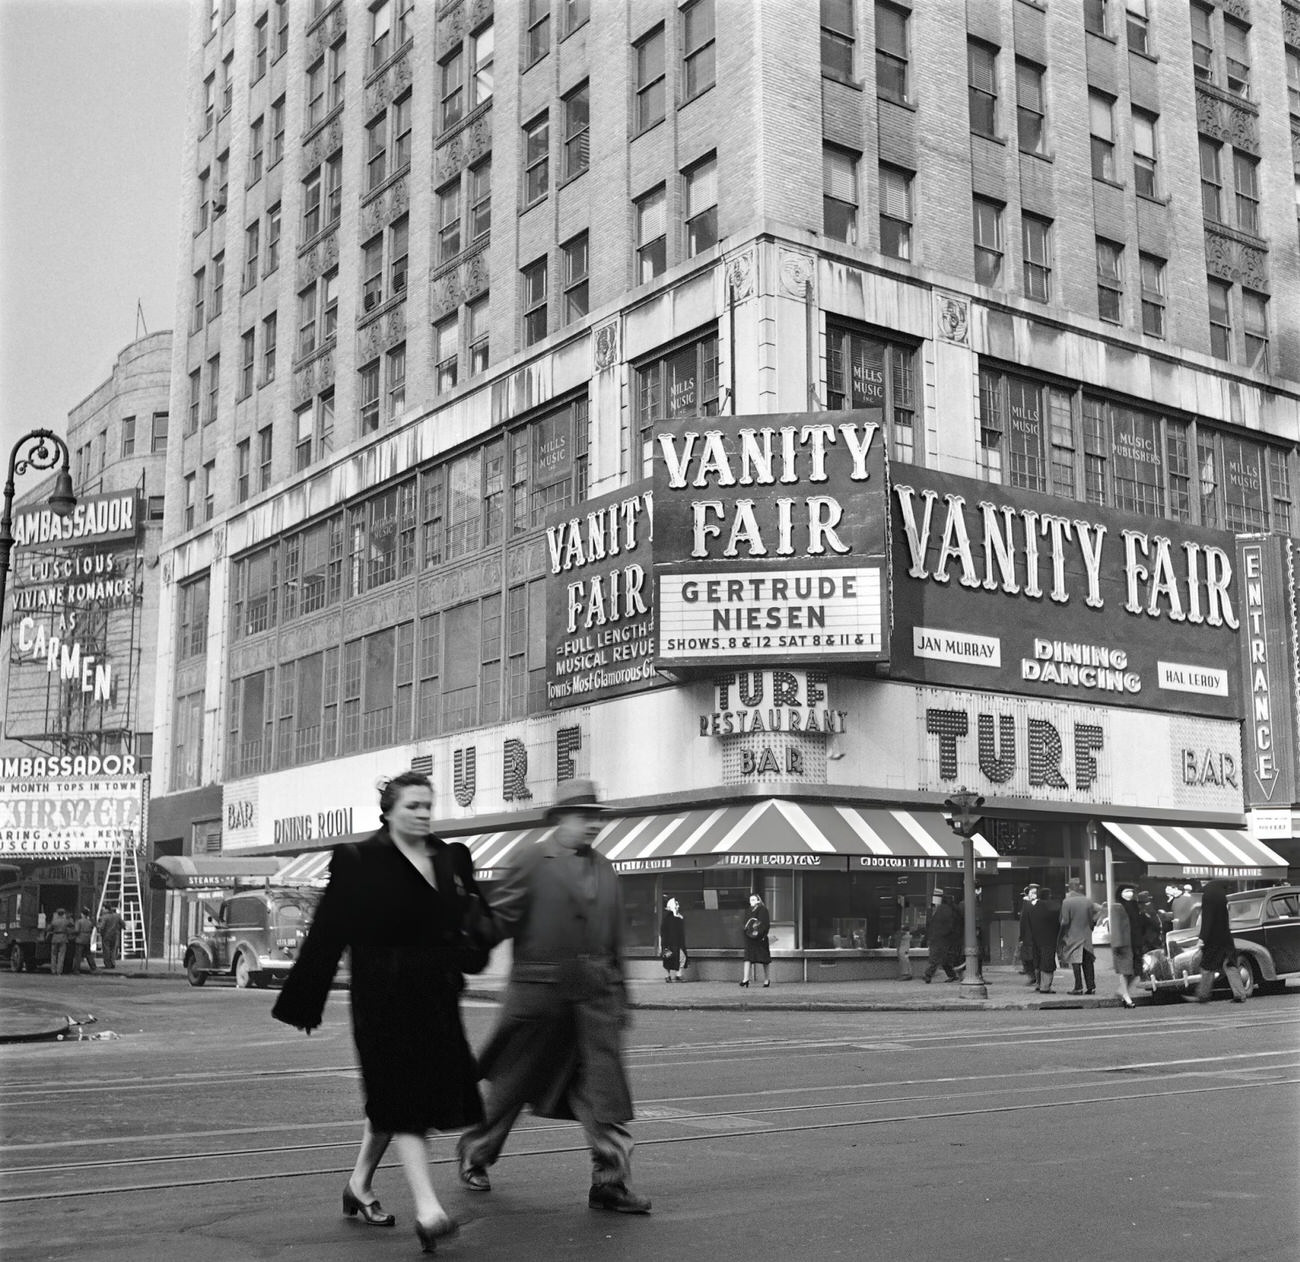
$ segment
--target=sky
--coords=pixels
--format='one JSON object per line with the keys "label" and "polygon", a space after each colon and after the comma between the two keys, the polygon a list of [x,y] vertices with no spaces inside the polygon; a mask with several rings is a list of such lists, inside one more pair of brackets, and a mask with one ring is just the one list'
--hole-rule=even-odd
{"label": "sky", "polygon": [[[66,434],[67,413],[108,377],[117,356],[136,336],[172,328],[175,314],[179,208],[189,13],[187,0],[0,0],[0,461],[5,471],[17,438],[35,427]],[[137,326],[137,301],[143,306],[144,325]]]}

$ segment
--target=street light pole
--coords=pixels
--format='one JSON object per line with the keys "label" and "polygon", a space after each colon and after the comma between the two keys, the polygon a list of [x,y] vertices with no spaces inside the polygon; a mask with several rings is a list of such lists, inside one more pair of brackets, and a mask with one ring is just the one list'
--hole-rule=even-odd
{"label": "street light pole", "polygon": [[965,966],[958,993],[962,999],[987,999],[987,988],[982,972],[977,933],[977,917],[979,913],[975,891],[975,864],[972,838],[982,817],[978,813],[984,802],[984,798],[963,786],[945,801],[950,828],[962,839],[964,880],[964,950]]}
{"label": "street light pole", "polygon": [[3,507],[0,513],[0,625],[3,621],[4,602],[14,540],[12,529],[12,511],[16,488],[16,478],[31,469],[44,471],[55,467],[62,460],[48,504],[61,517],[69,516],[76,504],[70,472],[70,454],[66,442],[54,432],[46,429],[34,429],[18,439],[11,452],[3,495]]}

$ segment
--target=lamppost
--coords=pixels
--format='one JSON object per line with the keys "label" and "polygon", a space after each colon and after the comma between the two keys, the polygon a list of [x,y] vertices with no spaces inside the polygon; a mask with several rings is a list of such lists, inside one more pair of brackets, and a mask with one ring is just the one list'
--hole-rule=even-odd
{"label": "lamppost", "polygon": [[43,471],[54,468],[61,458],[61,465],[48,504],[59,517],[68,517],[77,503],[69,470],[70,456],[66,442],[51,430],[35,429],[19,438],[12,449],[3,494],[3,509],[0,513],[0,624],[3,620],[4,602],[14,540],[12,532],[12,514],[16,477],[31,469]]}
{"label": "lamppost", "polygon": [[959,996],[966,999],[987,999],[987,987],[982,974],[977,934],[977,918],[979,911],[976,900],[973,836],[982,817],[978,813],[986,799],[963,786],[945,801],[949,827],[962,839],[964,878],[964,948],[965,966],[959,989]]}

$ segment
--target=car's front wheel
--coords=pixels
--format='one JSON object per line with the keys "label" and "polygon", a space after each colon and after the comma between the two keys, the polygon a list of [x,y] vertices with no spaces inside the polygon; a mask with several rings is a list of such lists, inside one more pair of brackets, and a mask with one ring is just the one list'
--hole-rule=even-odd
{"label": "car's front wheel", "polygon": [[201,987],[206,983],[208,976],[207,972],[198,966],[197,957],[191,952],[185,958],[186,979],[192,987]]}
{"label": "car's front wheel", "polygon": [[248,955],[242,951],[237,954],[233,969],[236,987],[242,989],[261,984],[259,971],[255,969]]}
{"label": "car's front wheel", "polygon": [[1248,998],[1255,992],[1259,984],[1259,978],[1257,967],[1249,957],[1239,954],[1230,966],[1234,969],[1242,984],[1244,996]]}

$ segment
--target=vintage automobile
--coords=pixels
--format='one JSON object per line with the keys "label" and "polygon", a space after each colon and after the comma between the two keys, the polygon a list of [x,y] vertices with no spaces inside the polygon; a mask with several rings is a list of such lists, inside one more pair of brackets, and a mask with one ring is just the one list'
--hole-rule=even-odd
{"label": "vintage automobile", "polygon": [[190,939],[183,959],[187,977],[191,986],[203,986],[210,976],[233,976],[236,987],[265,986],[272,980],[282,980],[292,967],[322,893],[316,888],[273,887],[233,892],[223,900],[216,918],[199,934]]}
{"label": "vintage automobile", "polygon": [[[1238,969],[1248,995],[1257,989],[1264,991],[1284,989],[1289,979],[1300,978],[1300,886],[1279,886],[1229,894],[1228,899],[1229,924],[1233,934]],[[1193,924],[1187,928],[1170,931],[1167,937],[1168,976],[1154,980],[1153,989],[1168,988],[1186,991],[1195,988],[1200,976],[1200,952],[1199,947],[1200,913],[1198,908]]]}

